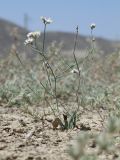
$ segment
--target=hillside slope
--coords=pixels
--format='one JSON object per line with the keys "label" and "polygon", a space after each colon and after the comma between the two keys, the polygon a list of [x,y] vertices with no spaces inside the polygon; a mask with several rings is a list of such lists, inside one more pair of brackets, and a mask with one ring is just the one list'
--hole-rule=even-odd
{"label": "hillside slope", "polygon": [[[18,43],[17,44],[17,48],[19,52],[23,52],[24,51],[24,47],[23,43],[26,37],[26,35],[28,32],[28,31],[21,27],[11,22],[1,19],[0,20],[0,55],[4,55],[3,56],[8,54],[10,50],[11,46],[15,41],[15,37],[14,36],[15,32],[17,32]],[[74,33],[60,32],[47,32],[46,41],[46,46],[48,46],[51,42],[55,41],[58,43],[63,43],[63,51],[67,51],[68,52],[72,50],[74,45],[74,37],[75,37]],[[118,47],[119,42],[117,42],[111,41],[106,39],[100,38],[96,38],[96,42],[95,42],[97,47],[101,52],[106,54],[114,52],[116,48],[115,45],[117,43]],[[78,39],[78,43],[77,47],[79,50],[83,50],[87,49],[90,45],[90,41],[88,37],[80,35],[79,35]],[[40,40],[41,38],[41,42],[43,38],[43,34],[42,33]]]}

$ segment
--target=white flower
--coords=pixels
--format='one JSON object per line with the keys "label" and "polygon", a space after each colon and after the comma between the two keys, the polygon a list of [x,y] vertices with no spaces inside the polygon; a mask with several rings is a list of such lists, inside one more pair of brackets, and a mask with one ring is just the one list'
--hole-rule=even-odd
{"label": "white flower", "polygon": [[40,32],[38,31],[34,32],[31,32],[27,34],[27,38],[31,38],[35,39],[40,37]]}
{"label": "white flower", "polygon": [[39,38],[41,33],[39,31],[35,31],[37,32],[34,32],[35,36],[38,38]]}
{"label": "white flower", "polygon": [[44,24],[49,24],[53,22],[51,18],[47,18],[42,16],[41,19]]}
{"label": "white flower", "polygon": [[40,32],[38,31],[34,32],[31,32],[27,34],[27,38],[24,43],[24,45],[32,44],[30,45],[32,45],[35,40],[40,37]]}
{"label": "white flower", "polygon": [[32,37],[33,32],[29,32],[27,35],[27,39],[28,38]]}
{"label": "white flower", "polygon": [[34,39],[33,38],[29,38],[25,40],[24,44],[25,46],[31,44],[32,45],[34,41]]}
{"label": "white flower", "polygon": [[90,26],[90,27],[92,31],[95,27],[96,29],[96,24],[94,23],[93,22]]}
{"label": "white flower", "polygon": [[78,70],[78,69],[74,69],[70,71],[72,72],[70,73],[74,73],[79,74],[79,70],[80,70],[81,73],[81,69]]}

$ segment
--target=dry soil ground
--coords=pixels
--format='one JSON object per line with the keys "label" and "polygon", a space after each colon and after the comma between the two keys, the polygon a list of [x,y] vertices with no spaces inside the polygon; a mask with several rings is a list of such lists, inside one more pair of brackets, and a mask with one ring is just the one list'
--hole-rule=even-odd
{"label": "dry soil ground", "polygon": [[[24,111],[19,108],[15,107],[8,107],[0,106],[0,160],[71,160],[71,158],[67,152],[68,146],[73,138],[74,137],[84,130],[86,131],[84,132],[94,132],[98,133],[102,130],[102,126],[101,119],[99,115],[96,111],[90,112],[85,112],[81,115],[80,120],[77,124],[81,128],[77,128],[73,130],[63,131],[57,130],[53,130],[51,123],[47,122],[45,122],[44,127],[44,129],[41,121],[35,121],[33,117],[30,115],[23,112]],[[113,159],[112,155],[107,156],[107,158],[106,157],[106,155],[100,155],[99,159],[109,159]],[[94,151],[95,148],[93,148],[89,146],[88,148]],[[105,114],[105,111],[101,109],[101,113],[104,112]]]}

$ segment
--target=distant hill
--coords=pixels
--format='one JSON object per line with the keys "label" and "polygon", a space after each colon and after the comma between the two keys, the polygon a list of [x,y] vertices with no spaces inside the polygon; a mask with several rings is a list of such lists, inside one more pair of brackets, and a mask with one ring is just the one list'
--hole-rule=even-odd
{"label": "distant hill", "polygon": [[[3,55],[7,55],[10,51],[11,46],[15,41],[15,39],[18,38],[17,47],[17,48],[19,52],[23,52],[25,48],[23,43],[26,37],[26,35],[28,32],[27,30],[11,22],[1,19],[0,20],[0,55],[5,56]],[[73,50],[75,34],[74,33],[60,32],[47,32],[46,41],[46,46],[48,46],[51,42],[56,41],[56,43],[63,43],[62,48],[64,52],[68,52],[69,54],[69,51]],[[101,38],[96,38],[95,45],[99,50],[101,52],[104,54],[108,54],[114,52],[119,46],[120,42],[117,42]],[[89,47],[90,47],[90,38],[82,35],[79,35],[77,49],[80,50],[84,51],[85,50]],[[43,33],[41,36],[41,40],[43,37]],[[16,33],[17,33],[17,37],[16,37]]]}
{"label": "distant hill", "polygon": [[14,33],[15,34],[17,34],[13,32],[18,32],[18,35],[19,43],[17,44],[20,51],[21,48],[23,51],[23,42],[25,38],[25,36],[27,32],[28,31],[23,28],[11,22],[1,19],[0,20],[0,55],[7,55],[10,51],[10,49],[12,45],[15,41]]}

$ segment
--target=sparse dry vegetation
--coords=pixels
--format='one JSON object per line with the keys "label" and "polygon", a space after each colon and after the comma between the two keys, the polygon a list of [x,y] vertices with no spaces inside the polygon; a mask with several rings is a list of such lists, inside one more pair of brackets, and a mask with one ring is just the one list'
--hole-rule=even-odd
{"label": "sparse dry vegetation", "polygon": [[91,32],[91,45],[86,52],[86,56],[79,58],[76,55],[76,48],[78,44],[78,39],[79,27],[76,28],[75,37],[73,41],[74,46],[71,57],[66,56],[61,53],[61,44],[52,43],[47,49],[46,46],[46,33],[47,25],[51,23],[51,19],[47,19],[43,16],[42,19],[44,25],[43,44],[38,43],[41,37],[39,32],[32,32],[27,35],[27,39],[25,42],[26,47],[31,48],[33,52],[33,55],[32,59],[18,53],[16,45],[16,39],[14,44],[8,57],[0,60],[0,113],[0,160],[6,160],[10,159],[25,160],[61,159],[86,160],[107,160],[120,159],[120,86],[120,53],[118,52],[103,57],[98,55],[94,44],[95,38],[93,35],[95,24],[90,26]]}

